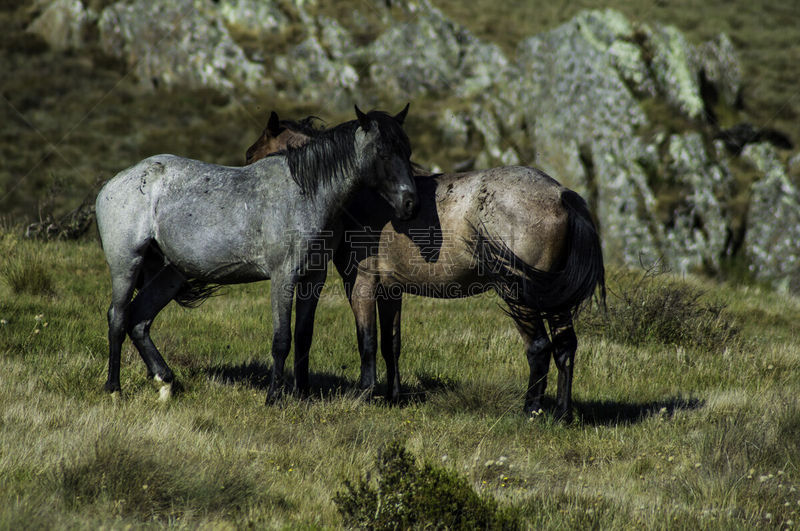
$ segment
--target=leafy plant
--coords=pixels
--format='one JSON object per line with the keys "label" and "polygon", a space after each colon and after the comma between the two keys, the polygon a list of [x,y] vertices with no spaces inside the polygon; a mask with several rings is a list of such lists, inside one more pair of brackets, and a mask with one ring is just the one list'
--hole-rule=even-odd
{"label": "leafy plant", "polygon": [[500,510],[493,499],[478,495],[464,478],[449,470],[425,463],[422,467],[417,466],[414,457],[401,444],[394,442],[379,453],[376,464],[378,478],[374,487],[368,479],[361,478],[356,486],[348,481],[344,483],[345,491],[336,493],[334,501],[346,525],[370,529],[397,529],[420,528],[451,529],[517,529],[518,525],[516,518],[507,511]]}

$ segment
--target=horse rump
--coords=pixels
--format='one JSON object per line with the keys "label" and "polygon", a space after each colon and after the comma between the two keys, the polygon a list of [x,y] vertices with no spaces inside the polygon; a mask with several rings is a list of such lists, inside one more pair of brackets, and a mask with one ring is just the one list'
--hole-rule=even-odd
{"label": "horse rump", "polygon": [[530,329],[530,324],[542,319],[548,319],[567,314],[574,318],[588,299],[600,288],[599,298],[601,305],[605,306],[605,291],[604,266],[599,236],[586,204],[580,195],[569,189],[561,193],[561,202],[568,215],[568,223],[564,253],[560,261],[553,270],[547,271],[528,265],[499,238],[489,234],[484,226],[474,227],[474,250],[479,269],[488,279],[509,308],[505,310],[523,329]]}

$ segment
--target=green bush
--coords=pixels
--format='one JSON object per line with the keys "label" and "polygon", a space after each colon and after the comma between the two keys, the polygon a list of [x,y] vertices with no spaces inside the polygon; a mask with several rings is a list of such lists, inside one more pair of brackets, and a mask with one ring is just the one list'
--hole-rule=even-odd
{"label": "green bush", "polygon": [[519,527],[516,518],[507,511],[499,510],[496,502],[491,498],[479,496],[464,478],[449,470],[427,464],[421,467],[416,465],[415,458],[398,443],[392,443],[378,454],[376,465],[378,479],[374,487],[369,480],[362,478],[355,487],[348,481],[344,482],[345,491],[336,493],[334,501],[347,526],[379,530],[384,529],[432,528],[437,529],[515,529]]}
{"label": "green bush", "polygon": [[610,278],[608,306],[605,312],[598,308],[584,318],[584,325],[611,340],[635,346],[651,342],[710,351],[722,351],[726,347],[731,346],[738,337],[739,327],[725,311],[725,304],[708,299],[703,291],[677,279],[672,279],[655,268],[651,268],[641,273],[621,272]]}

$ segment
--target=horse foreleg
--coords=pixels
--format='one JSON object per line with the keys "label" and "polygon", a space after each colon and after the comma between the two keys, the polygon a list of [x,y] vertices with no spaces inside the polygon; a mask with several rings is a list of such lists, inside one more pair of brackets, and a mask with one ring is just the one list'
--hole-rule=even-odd
{"label": "horse foreleg", "polygon": [[163,401],[167,400],[171,397],[173,392],[174,374],[165,361],[150,337],[150,328],[155,317],[172,299],[179,291],[184,281],[183,276],[171,267],[161,267],[150,269],[146,267],[144,273],[142,288],[132,302],[130,310],[130,317],[127,331],[147,367],[148,376],[162,383],[159,393],[159,399]]}
{"label": "horse foreleg", "polygon": [[542,401],[546,389],[551,353],[551,344],[541,319],[533,322],[527,323],[524,327],[517,323],[517,327],[525,343],[526,355],[530,370],[529,381],[525,397],[524,410],[525,414],[529,416],[542,414]]}
{"label": "horse foreleg", "polygon": [[376,317],[376,302],[375,297],[377,285],[377,279],[372,275],[359,272],[352,285],[350,296],[350,303],[356,322],[358,346],[361,359],[361,369],[360,386],[361,390],[373,389],[376,383],[377,326]]}
{"label": "horse foreleg", "polygon": [[577,340],[574,330],[571,317],[568,315],[549,320],[553,341],[553,357],[558,370],[557,409],[557,417],[567,422],[572,422],[572,400],[571,396],[574,365],[574,357],[577,347]]}
{"label": "horse foreleg", "polygon": [[295,391],[301,396],[307,396],[309,392],[309,353],[313,335],[314,321],[315,312],[321,291],[324,285],[327,269],[309,272],[307,276],[297,287],[297,297],[294,340],[295,339],[294,365]]}
{"label": "horse foreleg", "polygon": [[401,316],[402,298],[392,298],[387,294],[378,298],[378,311],[381,333],[381,352],[385,361],[387,386],[386,399],[395,403],[399,401],[401,392],[401,387],[399,371],[399,359],[401,348]]}
{"label": "horse foreleg", "polygon": [[288,281],[282,281],[273,277],[272,283],[271,302],[273,317],[273,332],[272,349],[273,363],[270,384],[267,395],[267,403],[272,403],[278,399],[283,390],[284,365],[291,346],[291,321],[292,303],[294,295],[294,282]]}

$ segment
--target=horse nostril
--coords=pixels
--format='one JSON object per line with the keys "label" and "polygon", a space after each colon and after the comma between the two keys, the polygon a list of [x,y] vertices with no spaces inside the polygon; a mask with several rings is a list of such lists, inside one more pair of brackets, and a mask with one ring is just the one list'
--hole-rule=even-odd
{"label": "horse nostril", "polygon": [[415,206],[415,201],[412,199],[406,199],[404,205],[406,212],[411,212],[414,210]]}

